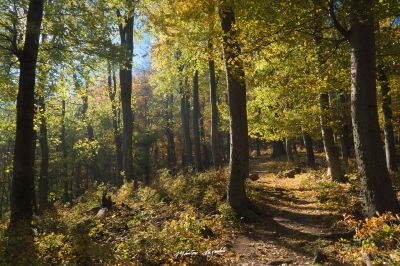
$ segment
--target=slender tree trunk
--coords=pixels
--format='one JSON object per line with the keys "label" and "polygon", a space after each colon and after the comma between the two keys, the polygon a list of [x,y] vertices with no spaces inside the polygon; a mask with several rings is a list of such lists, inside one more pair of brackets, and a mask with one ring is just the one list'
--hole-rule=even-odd
{"label": "slender tree trunk", "polygon": [[217,95],[216,91],[217,87],[215,75],[215,64],[213,60],[209,60],[208,63],[209,72],[210,92],[211,117],[211,130],[210,135],[211,145],[213,164],[217,170],[222,164],[222,160],[220,151],[218,123],[219,118],[218,118]]}
{"label": "slender tree trunk", "polygon": [[173,94],[169,94],[171,95],[167,96],[166,103],[166,125],[167,147],[167,156],[168,166],[170,170],[174,170],[177,166],[177,162],[175,150],[175,146],[173,129],[173,113],[172,109],[173,105]]}
{"label": "slender tree trunk", "polygon": [[[67,159],[68,155],[66,143],[65,128],[65,121],[66,107],[66,103],[64,99],[62,99],[62,103],[61,124],[61,135],[60,137],[61,141],[61,145],[63,160],[63,169],[62,174],[63,172],[64,192],[64,201],[67,202],[71,200],[68,187],[69,178],[68,177],[68,168]],[[80,182],[78,179],[76,183],[77,188],[81,187],[80,186]],[[77,189],[77,195],[79,195],[81,189]]]}
{"label": "slender tree trunk", "polygon": [[149,186],[151,182],[150,178],[151,174],[150,172],[151,168],[150,163],[150,153],[151,141],[149,137],[150,136],[146,136],[145,145],[145,150],[144,161],[145,159],[144,166],[144,178],[143,182],[145,186]]}
{"label": "slender tree trunk", "polygon": [[112,119],[114,135],[114,140],[116,155],[116,165],[115,182],[117,186],[121,186],[123,181],[122,179],[121,172],[123,171],[122,162],[121,140],[120,127],[119,114],[119,110],[117,107],[116,99],[117,91],[117,87],[115,74],[111,66],[108,62],[108,91],[111,104],[112,112],[113,116]]}
{"label": "slender tree trunk", "polygon": [[294,162],[293,147],[293,143],[291,138],[286,138],[286,148],[287,160],[290,164],[290,162]]}
{"label": "slender tree trunk", "polygon": [[210,154],[211,149],[209,145],[206,140],[205,133],[204,124],[204,120],[203,115],[204,111],[205,107],[204,108],[205,103],[205,99],[203,102],[203,111],[201,112],[200,113],[200,134],[202,146],[202,150],[204,157],[203,165],[204,169],[208,169],[210,166],[212,162],[210,158],[211,157],[212,159],[212,154]]}
{"label": "slender tree trunk", "polygon": [[20,64],[19,86],[17,100],[16,136],[15,140],[11,197],[11,214],[10,227],[13,227],[20,222],[25,222],[30,225],[33,212],[32,210],[33,204],[34,179],[33,170],[34,160],[31,152],[34,148],[34,127],[33,123],[34,117],[34,98],[36,67],[39,44],[40,30],[42,22],[44,5],[44,0],[30,0],[27,15],[24,48],[17,53]]}
{"label": "slender tree trunk", "polygon": [[154,142],[153,153],[153,157],[156,171],[157,170],[160,168],[159,157],[159,151],[157,138]]}
{"label": "slender tree trunk", "polygon": [[256,155],[257,157],[261,157],[261,142],[259,137],[257,137],[256,140]]}
{"label": "slender tree trunk", "polygon": [[194,144],[195,158],[194,162],[195,162],[194,166],[196,171],[202,171],[203,167],[201,157],[201,148],[200,127],[200,113],[199,94],[198,73],[196,69],[193,76],[193,126]]}
{"label": "slender tree trunk", "polygon": [[[133,116],[131,104],[132,98],[132,68],[133,46],[133,32],[134,18],[133,15],[125,20],[125,25],[120,25],[119,29],[121,41],[121,46],[124,50],[124,58],[120,65],[120,75],[121,97],[122,114],[123,122],[122,145],[123,167],[125,178],[129,181],[134,180],[134,185],[136,189],[138,185],[136,176],[134,179],[133,168],[133,148],[132,144],[133,126]],[[131,5],[128,0],[128,5]],[[132,9],[132,14],[134,13]]]}
{"label": "slender tree trunk", "polygon": [[39,106],[41,114],[40,115],[40,135],[39,139],[41,152],[41,163],[40,167],[39,186],[39,209],[41,212],[48,208],[48,178],[49,156],[49,150],[48,143],[47,130],[46,111],[46,107],[45,102],[44,95],[39,96]]}
{"label": "slender tree trunk", "polygon": [[320,117],[320,121],[322,136],[328,169],[328,174],[334,181],[343,182],[345,181],[341,166],[338,149],[335,144],[333,130],[328,123],[327,113],[329,112],[329,97],[327,93],[321,93],[319,99]]}
{"label": "slender tree trunk", "polygon": [[386,160],[387,167],[389,171],[397,171],[397,158],[395,144],[395,140],[393,128],[392,117],[391,100],[389,83],[386,75],[382,69],[378,78],[381,84],[382,105],[382,109],[384,128],[384,133],[385,139],[384,137]]}
{"label": "slender tree trunk", "polygon": [[351,142],[352,144],[351,135],[351,121],[347,121],[351,118],[348,118],[348,113],[349,115],[348,108],[348,97],[346,94],[342,94],[338,97],[340,97],[341,119],[341,124],[342,122],[341,129],[341,148],[342,156],[345,162],[349,162],[348,161],[351,155]]}
{"label": "slender tree trunk", "polygon": [[303,139],[306,151],[307,163],[308,166],[312,166],[315,165],[315,160],[313,148],[313,142],[311,137],[307,132],[303,134]]}
{"label": "slender tree trunk", "polygon": [[183,92],[182,84],[181,86],[181,111],[182,127],[183,143],[182,164],[182,168],[186,168],[193,163],[192,150],[192,145],[190,135],[190,109],[188,97],[184,91]]}
{"label": "slender tree trunk", "polygon": [[[82,118],[86,123],[87,134],[87,138],[89,142],[93,142],[95,140],[94,131],[92,126],[87,115],[88,107],[89,107],[88,96],[88,91],[86,88],[86,92],[82,97],[83,104],[82,107],[82,115],[81,113]],[[92,159],[89,164],[89,168],[91,177],[95,180],[100,181],[102,180],[100,173],[100,170],[97,162],[97,158],[96,154],[92,153]]]}
{"label": "slender tree trunk", "polygon": [[219,14],[221,21],[221,25],[223,33],[223,50],[227,83],[228,95],[229,100],[231,144],[230,147],[230,171],[228,185],[228,191],[227,195],[230,206],[240,213],[249,208],[249,201],[246,195],[245,184],[245,180],[249,175],[248,130],[247,118],[245,74],[243,67],[243,63],[240,57],[241,49],[237,41],[237,32],[233,26],[235,23],[235,17],[233,9],[232,2],[228,3],[224,2],[219,10]]}
{"label": "slender tree trunk", "polygon": [[373,0],[351,0],[351,22],[350,43],[352,48],[351,59],[352,95],[351,100],[353,129],[356,157],[359,169],[362,179],[362,186],[366,210],[365,211],[366,215],[371,216],[379,212],[391,211],[398,214],[400,207],[393,189],[386,165],[385,161],[383,148],[378,120],[376,90],[376,53],[374,29],[374,19],[372,13]]}

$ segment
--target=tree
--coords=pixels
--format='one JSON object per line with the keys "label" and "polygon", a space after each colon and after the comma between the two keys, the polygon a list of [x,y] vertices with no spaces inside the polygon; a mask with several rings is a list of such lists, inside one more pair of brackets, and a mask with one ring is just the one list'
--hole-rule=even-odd
{"label": "tree", "polygon": [[372,216],[379,212],[391,211],[397,213],[400,211],[400,207],[393,189],[392,185],[386,165],[380,132],[378,120],[376,88],[376,59],[375,26],[373,8],[374,1],[370,0],[351,0],[350,5],[350,30],[346,29],[338,20],[336,13],[334,2],[329,0],[329,11],[333,22],[338,31],[348,40],[352,48],[351,55],[351,88],[352,92],[351,103],[351,110],[356,158],[361,177],[362,191],[365,204],[365,215]]}
{"label": "tree", "polygon": [[245,212],[249,207],[249,201],[246,195],[245,184],[245,180],[249,175],[248,133],[245,74],[243,67],[243,63],[240,57],[241,53],[241,49],[237,40],[237,31],[235,28],[235,16],[233,8],[233,1],[224,1],[219,9],[219,13],[221,21],[221,26],[223,33],[223,50],[229,102],[230,124],[231,143],[230,148],[230,159],[229,172],[228,191],[227,195],[230,206],[239,213]]}
{"label": "tree", "polygon": [[[133,46],[133,36],[134,14],[134,7],[132,1],[126,1],[127,5],[127,9],[123,21],[124,24],[120,24],[119,27],[121,46],[123,50],[123,59],[120,63],[120,75],[121,97],[123,127],[122,142],[123,167],[125,178],[128,180],[134,180],[135,187],[137,187],[137,178],[133,176],[133,160],[132,156],[133,148],[132,144],[133,124],[133,114],[131,105],[132,95],[132,68]],[[118,11],[119,16],[121,16],[120,12]]]}
{"label": "tree", "polygon": [[386,164],[389,171],[397,171],[397,158],[395,144],[395,140],[393,128],[392,117],[393,117],[392,112],[392,107],[391,109],[392,102],[390,94],[389,95],[390,89],[388,79],[382,66],[378,74],[378,80],[381,86],[382,106],[383,121],[384,127],[384,139],[386,160]]}
{"label": "tree", "polygon": [[[214,167],[217,169],[221,166],[222,160],[220,151],[218,123],[218,113],[217,100],[217,96],[216,92],[217,88],[215,73],[215,63],[213,59],[208,60],[209,78],[210,94],[211,116],[211,128],[210,132],[211,148]],[[212,45],[209,46],[212,48]]]}
{"label": "tree", "polygon": [[33,138],[34,134],[33,124],[34,114],[34,96],[37,58],[38,54],[40,32],[43,16],[44,4],[44,0],[30,0],[27,14],[25,38],[24,44],[22,49],[15,48],[15,53],[20,63],[19,86],[17,100],[17,111],[16,132],[14,154],[13,175],[11,197],[11,215],[10,226],[12,227],[21,222],[30,223],[32,215],[34,181],[34,175],[33,171],[34,159],[32,155],[34,140]]}
{"label": "tree", "polygon": [[195,70],[193,77],[193,133],[194,137],[195,165],[195,170],[198,171],[202,171],[203,167],[201,157],[201,152],[200,119],[200,110],[199,95],[199,91],[198,70]]}

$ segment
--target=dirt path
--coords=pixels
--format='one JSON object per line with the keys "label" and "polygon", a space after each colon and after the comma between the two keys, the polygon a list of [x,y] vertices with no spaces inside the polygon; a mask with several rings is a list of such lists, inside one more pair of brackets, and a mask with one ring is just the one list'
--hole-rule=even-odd
{"label": "dirt path", "polygon": [[[276,172],[284,165],[274,165],[280,162],[267,161],[252,162],[252,171],[262,172],[260,179],[251,184],[254,188],[252,198],[257,199],[257,205],[262,207],[266,215],[262,223],[249,225],[246,233],[239,235],[231,249],[239,256],[239,265],[312,265],[317,251],[328,243],[326,239],[330,232],[330,228],[340,217],[325,208],[317,201],[315,193],[307,187],[305,174],[296,175],[295,178],[277,178]],[[324,265],[341,265],[337,262],[330,262],[326,257]]]}

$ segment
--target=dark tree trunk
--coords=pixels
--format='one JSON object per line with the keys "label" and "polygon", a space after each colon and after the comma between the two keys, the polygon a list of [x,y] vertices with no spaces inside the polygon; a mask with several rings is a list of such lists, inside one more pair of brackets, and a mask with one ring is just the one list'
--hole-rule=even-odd
{"label": "dark tree trunk", "polygon": [[315,160],[313,148],[313,141],[311,137],[308,133],[304,133],[303,136],[303,140],[306,151],[307,163],[308,166],[312,166],[315,165]]}
{"label": "dark tree trunk", "polygon": [[286,147],[287,161],[290,162],[294,162],[293,147],[293,142],[291,138],[286,138]]}
{"label": "dark tree trunk", "polygon": [[184,91],[183,92],[182,83],[181,85],[181,111],[182,127],[183,143],[182,162],[182,166],[183,168],[187,168],[188,166],[193,164],[192,150],[192,146],[190,134],[190,107],[188,97]]}
{"label": "dark tree trunk", "polygon": [[210,137],[213,165],[217,169],[221,166],[222,162],[219,144],[219,135],[218,124],[219,116],[218,118],[217,97],[217,92],[216,94],[217,87],[215,75],[215,64],[213,60],[209,60],[208,63],[209,71],[210,93],[211,116],[211,128]]}
{"label": "dark tree trunk", "polygon": [[155,169],[158,170],[160,166],[159,159],[159,150],[157,140],[157,138],[154,142],[153,153],[153,157],[154,161]]}
{"label": "dark tree trunk", "polygon": [[46,110],[44,95],[40,95],[38,103],[41,112],[40,117],[40,136],[39,138],[41,154],[41,160],[39,180],[39,209],[41,212],[48,208],[48,178],[49,156],[49,150],[48,143],[46,118],[45,114]]}
{"label": "dark tree trunk", "polygon": [[202,151],[204,160],[203,161],[203,167],[204,169],[208,169],[210,166],[212,162],[211,159],[212,157],[210,145],[207,143],[205,135],[204,122],[203,115],[204,111],[205,99],[203,102],[203,108],[202,106],[203,111],[201,112],[200,113],[200,134],[202,145]]}
{"label": "dark tree trunk", "polygon": [[[66,103],[64,99],[62,99],[62,103],[61,124],[61,135],[60,137],[61,141],[61,145],[63,160],[63,170],[62,168],[64,187],[64,201],[67,202],[71,200],[68,187],[69,178],[68,177],[68,170],[67,159],[68,153],[66,144],[65,125]],[[80,188],[80,180],[77,180],[76,184],[77,188]],[[79,195],[81,189],[77,189],[77,195]]]}
{"label": "dark tree trunk", "polygon": [[219,14],[221,21],[221,26],[223,33],[223,50],[226,74],[229,103],[230,119],[230,133],[231,138],[230,153],[230,169],[227,198],[231,207],[240,213],[248,209],[249,205],[249,201],[246,195],[245,184],[245,179],[249,177],[248,127],[247,118],[245,74],[243,67],[243,63],[240,57],[241,49],[237,41],[237,32],[233,27],[235,24],[235,17],[232,5],[224,3],[219,10]]}
{"label": "dark tree trunk", "polygon": [[[87,116],[88,106],[89,108],[88,96],[88,92],[86,89],[86,93],[82,96],[83,105],[82,106],[82,115],[81,113],[82,118],[86,123],[87,134],[87,138],[89,142],[93,142],[95,140],[94,131],[92,126]],[[91,157],[93,158],[90,162],[89,168],[90,172],[90,176],[95,180],[100,181],[102,180],[100,176],[100,170],[97,162],[97,158],[96,154],[93,153]]]}
{"label": "dark tree trunk", "polygon": [[173,105],[173,94],[169,94],[171,95],[167,96],[166,103],[166,125],[167,147],[167,154],[168,168],[171,170],[175,170],[176,166],[177,166],[177,162],[175,150],[175,146],[173,128],[173,113],[172,109]]}
{"label": "dark tree trunk", "polygon": [[144,178],[143,182],[145,186],[149,186],[151,181],[150,178],[150,168],[151,170],[150,161],[150,153],[151,141],[149,137],[150,136],[146,136],[145,145],[144,165]]}
{"label": "dark tree trunk", "polygon": [[201,148],[200,127],[200,113],[199,94],[198,73],[196,69],[193,76],[193,125],[194,147],[194,152],[195,156],[194,165],[196,171],[202,171],[203,167],[201,157]]}
{"label": "dark tree trunk", "polygon": [[114,72],[109,62],[108,67],[108,91],[111,104],[112,112],[113,115],[112,120],[113,128],[115,149],[116,153],[116,165],[115,182],[117,186],[121,186],[123,181],[121,174],[122,170],[123,170],[122,163],[121,139],[120,129],[119,112],[116,101],[117,90],[116,77]]}
{"label": "dark tree trunk", "polygon": [[[137,177],[134,178],[133,169],[133,148],[132,144],[133,126],[133,116],[131,104],[132,96],[132,68],[133,46],[133,30],[134,20],[133,15],[125,20],[125,25],[120,25],[119,30],[120,31],[121,47],[124,49],[123,54],[123,59],[120,65],[120,76],[121,96],[122,116],[123,122],[122,145],[123,168],[125,177],[128,181],[134,180],[134,185],[137,189]],[[128,0],[128,5],[131,5]],[[134,13],[132,9],[132,14]]]}
{"label": "dark tree trunk", "polygon": [[395,144],[395,140],[393,128],[392,117],[391,100],[389,83],[386,75],[382,69],[378,78],[381,84],[382,105],[382,109],[384,128],[384,137],[386,160],[387,167],[389,171],[397,171],[397,158]]}
{"label": "dark tree trunk", "polygon": [[341,147],[341,151],[343,160],[347,163],[351,155],[351,148],[352,144],[351,135],[351,119],[348,111],[349,111],[350,107],[349,104],[348,95],[343,93],[339,96],[340,109],[341,117],[340,116],[341,122],[340,135]]}
{"label": "dark tree trunk", "polygon": [[332,180],[340,182],[344,182],[345,180],[341,167],[338,149],[335,144],[333,130],[329,125],[328,115],[329,111],[329,97],[327,93],[321,93],[319,99],[320,117],[320,121],[322,137],[328,168],[328,174],[332,179]]}
{"label": "dark tree trunk", "polygon": [[260,138],[257,137],[256,140],[256,155],[257,157],[261,157],[261,143]]}
{"label": "dark tree trunk", "polygon": [[350,42],[352,49],[351,57],[352,97],[351,101],[353,129],[356,157],[358,165],[362,178],[362,186],[366,210],[365,208],[366,215],[371,216],[379,212],[391,211],[398,214],[400,207],[393,189],[386,165],[378,120],[376,90],[376,53],[374,29],[374,19],[372,13],[373,0],[351,0],[351,23]]}
{"label": "dark tree trunk", "polygon": [[33,171],[34,159],[32,155],[34,140],[34,127],[33,123],[34,117],[34,98],[36,67],[39,44],[40,30],[42,22],[44,5],[44,0],[30,0],[28,10],[26,24],[25,40],[23,48],[17,53],[20,64],[19,86],[17,98],[16,134],[14,151],[13,174],[11,196],[11,215],[10,226],[12,227],[21,222],[25,222],[30,224],[33,212],[32,208],[33,206],[34,176]]}
{"label": "dark tree trunk", "polygon": [[279,140],[280,141],[273,141],[272,144],[272,151],[271,158],[277,158],[286,155],[286,151],[284,147],[283,142]]}

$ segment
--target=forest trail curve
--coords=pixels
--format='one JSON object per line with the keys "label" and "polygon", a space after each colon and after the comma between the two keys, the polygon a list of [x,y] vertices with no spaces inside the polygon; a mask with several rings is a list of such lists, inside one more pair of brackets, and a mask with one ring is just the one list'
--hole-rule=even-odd
{"label": "forest trail curve", "polygon": [[[251,184],[253,186],[251,198],[256,200],[257,205],[262,208],[265,215],[261,223],[249,224],[246,228],[246,232],[238,235],[231,249],[238,257],[238,265],[313,265],[316,253],[328,243],[327,237],[331,232],[331,228],[341,217],[325,207],[318,201],[316,193],[306,186],[305,177],[302,173],[292,178],[280,178],[277,169],[282,169],[283,162],[268,160],[251,161],[251,171],[259,173],[259,179]],[[325,257],[323,265],[342,265],[336,261],[331,261]]]}

